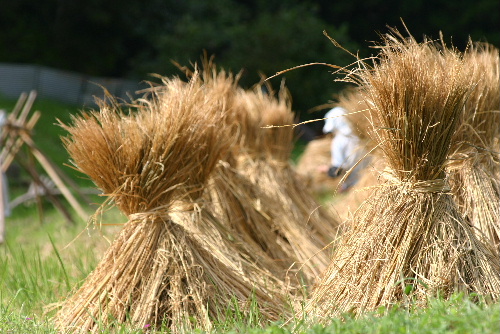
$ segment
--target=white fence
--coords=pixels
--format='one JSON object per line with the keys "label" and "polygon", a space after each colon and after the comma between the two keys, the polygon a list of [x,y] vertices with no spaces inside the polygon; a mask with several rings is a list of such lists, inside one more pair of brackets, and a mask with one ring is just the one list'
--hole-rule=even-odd
{"label": "white fence", "polygon": [[106,88],[113,96],[129,100],[128,96],[137,97],[136,92],[141,89],[146,87],[146,85],[138,81],[88,76],[73,72],[59,70],[37,65],[26,64],[0,63],[0,94],[10,98],[17,99],[22,92],[28,92],[32,90],[36,90],[39,98],[48,98],[76,105],[91,107],[95,106],[94,100],[94,96],[103,97],[104,95],[102,87]]}

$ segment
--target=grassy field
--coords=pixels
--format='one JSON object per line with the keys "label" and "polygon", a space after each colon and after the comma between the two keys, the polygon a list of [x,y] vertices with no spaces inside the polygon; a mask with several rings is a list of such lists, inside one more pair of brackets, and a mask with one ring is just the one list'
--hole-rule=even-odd
{"label": "grassy field", "polygon": [[[6,241],[0,248],[0,333],[57,333],[50,320],[59,304],[71,290],[80,284],[96,265],[109,244],[127,219],[116,210],[108,211],[101,221],[106,224],[100,229],[86,228],[87,222],[77,219],[75,224],[67,224],[59,212],[44,202],[44,220],[40,221],[36,205],[31,202],[16,208],[6,222]],[[346,334],[367,333],[500,333],[500,304],[488,305],[473,302],[461,295],[455,295],[450,300],[432,299],[427,309],[414,308],[410,303],[388,310],[383,309],[356,320],[347,315],[338,319],[332,319],[329,325],[306,325],[298,320],[286,324],[278,323],[261,325],[258,309],[243,312],[229,308],[227,312],[233,312],[232,321],[216,324],[214,331],[218,333],[341,333]],[[56,117],[67,123],[71,114],[77,112],[77,108],[49,101],[37,101],[33,110],[42,110],[42,116],[34,134],[35,141],[42,151],[82,186],[88,186],[89,182],[67,167],[62,166],[69,159],[58,137],[65,133],[56,124]],[[101,333],[144,333],[146,329],[133,327],[126,324],[118,324],[114,329],[103,328]],[[85,205],[90,215],[97,207],[101,198],[95,197]],[[15,101],[0,98],[0,107],[10,111]],[[14,195],[26,190],[21,185],[11,184]]]}

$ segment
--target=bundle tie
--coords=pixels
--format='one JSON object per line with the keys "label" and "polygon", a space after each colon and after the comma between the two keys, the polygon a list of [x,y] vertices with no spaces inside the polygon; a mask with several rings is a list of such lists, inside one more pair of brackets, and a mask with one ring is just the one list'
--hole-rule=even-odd
{"label": "bundle tie", "polygon": [[446,179],[434,179],[436,180],[431,180],[412,182],[402,182],[409,185],[409,190],[420,193],[450,193],[451,189]]}
{"label": "bundle tie", "polygon": [[454,171],[459,170],[465,168],[473,168],[479,164],[486,164],[499,165],[498,158],[495,158],[494,152],[490,151],[486,152],[479,152],[478,150],[474,150],[466,153],[462,152],[453,154],[446,164],[446,168],[450,171]]}
{"label": "bundle tie", "polygon": [[133,221],[137,222],[146,221],[154,222],[159,220],[163,218],[168,218],[168,212],[155,210],[151,210],[153,211],[144,212],[140,212],[131,214],[128,215],[128,219],[131,223]]}
{"label": "bundle tie", "polygon": [[398,178],[392,170],[385,169],[381,174],[393,185],[400,186],[408,192],[425,193],[438,193],[442,194],[451,192],[451,189],[446,179],[444,178],[430,180],[414,181],[403,181]]}
{"label": "bundle tie", "polygon": [[129,214],[128,217],[129,222],[139,222],[143,221],[156,222],[163,222],[168,221],[173,223],[178,224],[175,220],[172,219],[172,215],[181,212],[192,212],[199,213],[200,209],[199,206],[194,203],[190,203],[181,201],[174,201],[171,205],[159,207],[148,211]]}

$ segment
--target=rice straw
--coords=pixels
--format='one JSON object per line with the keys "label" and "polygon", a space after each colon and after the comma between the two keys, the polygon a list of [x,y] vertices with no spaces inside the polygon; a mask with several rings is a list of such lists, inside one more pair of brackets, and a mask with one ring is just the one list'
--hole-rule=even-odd
{"label": "rice straw", "polygon": [[424,304],[429,296],[437,294],[446,297],[454,292],[477,293],[494,301],[500,296],[500,260],[491,247],[477,238],[473,229],[460,213],[453,199],[444,170],[453,136],[460,123],[461,114],[474,84],[470,79],[470,69],[459,53],[450,51],[445,58],[433,42],[418,43],[412,38],[404,38],[395,29],[392,35],[386,35],[379,55],[372,67],[361,61],[359,69],[352,72],[351,79],[365,88],[366,100],[380,125],[374,129],[374,139],[387,160],[386,182],[354,213],[351,226],[335,247],[330,265],[314,289],[305,309],[306,313],[321,320],[347,312],[357,315],[370,310],[403,302],[409,298],[418,305]]}

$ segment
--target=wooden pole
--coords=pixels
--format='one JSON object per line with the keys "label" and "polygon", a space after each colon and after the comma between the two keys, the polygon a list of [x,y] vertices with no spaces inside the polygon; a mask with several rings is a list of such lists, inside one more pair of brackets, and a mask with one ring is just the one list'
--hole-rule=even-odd
{"label": "wooden pole", "polygon": [[[76,192],[82,196],[78,187],[73,181],[65,176],[36,146],[31,136],[31,132],[40,117],[40,112],[37,111],[28,119],[29,114],[37,95],[35,91],[31,91],[30,94],[23,93],[19,98],[13,110],[7,117],[7,125],[0,133],[0,141],[1,145],[0,154],[0,172],[4,173],[16,157],[23,144],[27,145],[29,152],[28,161],[24,166],[36,184],[44,189],[46,194],[57,209],[59,209],[68,221],[73,221],[69,212],[45,184],[40,180],[40,176],[36,170],[34,165],[34,161],[29,160],[31,157],[37,160],[51,179],[55,184],[60,194],[62,194],[80,217],[87,221],[88,216],[65,183],[72,185]],[[5,197],[4,193],[0,193],[0,240],[4,239],[6,209],[4,201]],[[0,185],[6,182],[2,178]],[[37,204],[41,207],[41,201]]]}
{"label": "wooden pole", "polygon": [[[65,217],[68,222],[74,223],[70,213],[58,199],[52,191],[53,190],[48,188],[41,179],[39,174],[36,170],[35,166],[30,162],[25,162],[21,159],[17,159],[18,163],[28,172],[33,180],[35,185],[43,189],[44,193],[49,199],[52,203],[61,213]],[[43,212],[41,207],[39,204],[39,210],[40,220],[43,221]],[[38,194],[35,194],[35,200],[40,201],[40,198]]]}
{"label": "wooden pole", "polygon": [[45,170],[50,177],[54,182],[64,196],[82,219],[86,220],[90,217],[88,215],[64,183],[52,166],[48,158],[43,155],[38,149],[33,141],[29,135],[25,133],[20,133],[23,140],[30,149],[31,152]]}
{"label": "wooden pole", "polygon": [[3,173],[0,172],[0,243],[1,245],[4,241],[5,235],[5,220],[4,195],[3,188],[4,186]]}
{"label": "wooden pole", "polygon": [[[19,136],[19,132],[30,132],[34,127],[38,121],[41,114],[37,110],[32,116],[28,122],[21,127],[16,121],[16,127],[9,129],[10,135],[7,139],[4,147],[0,153],[0,165],[4,173],[8,168],[14,159],[16,155],[23,143],[23,140]],[[12,127],[12,124],[8,125]],[[14,134],[11,133],[14,132]]]}
{"label": "wooden pole", "polygon": [[[0,167],[0,244],[4,243],[5,233],[5,216],[6,210],[4,206],[5,199],[4,196],[4,184],[3,171]],[[6,121],[6,115],[4,111],[0,109],[0,137],[0,144],[3,144],[3,139],[4,133],[3,129],[4,125],[4,121]],[[0,161],[0,165],[1,167],[1,159]]]}

